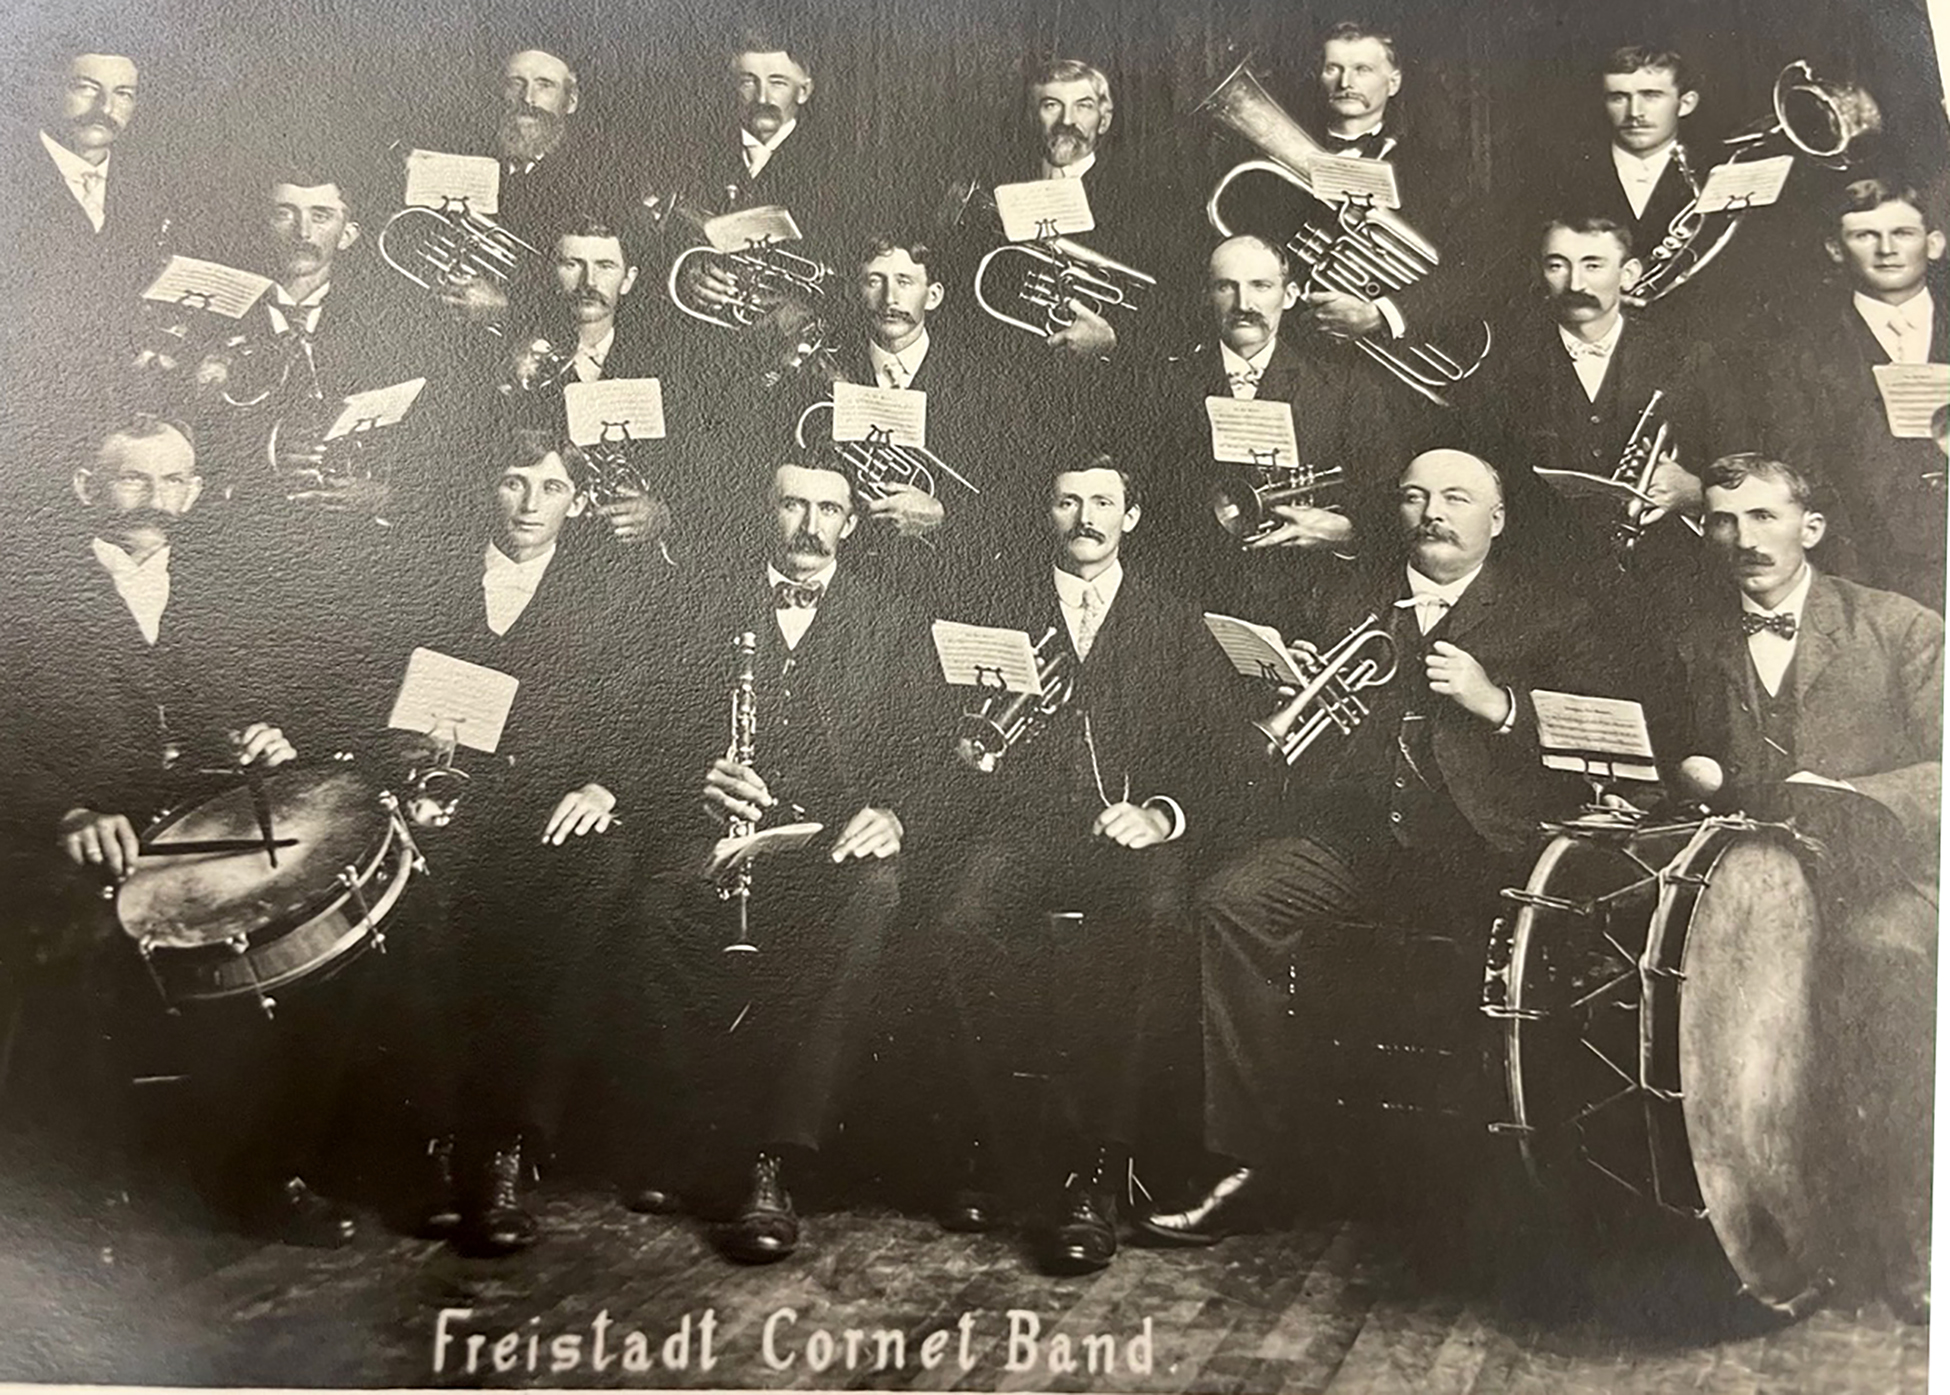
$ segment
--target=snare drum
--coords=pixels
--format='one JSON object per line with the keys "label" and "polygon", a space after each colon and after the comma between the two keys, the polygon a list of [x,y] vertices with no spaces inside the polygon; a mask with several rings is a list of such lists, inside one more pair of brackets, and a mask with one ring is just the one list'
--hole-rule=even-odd
{"label": "snare drum", "polygon": [[1596,816],[1563,826],[1541,854],[1525,888],[1504,893],[1518,908],[1492,929],[1481,1009],[1498,1027],[1504,1113],[1489,1128],[1514,1140],[1533,1179],[1549,1188],[1579,1188],[1583,1179],[1707,1221],[1747,1290],[1765,1303],[1798,1311],[1819,1298],[1832,1280],[1833,1241],[1814,1180],[1825,1165],[1810,1153],[1815,1111],[1809,1063],[1823,1048],[1814,1026],[1823,920],[1806,861],[1809,849],[1789,825],[1732,816],[1654,826]]}
{"label": "snare drum", "polygon": [[135,944],[161,997],[171,1007],[236,998],[251,1000],[268,1013],[274,1008],[273,991],[345,962],[368,948],[384,946],[380,924],[397,903],[414,873],[425,869],[393,796],[346,763],[275,770],[263,779],[276,839],[296,841],[278,849],[275,868],[263,850],[171,855],[171,842],[248,841],[260,837],[249,789],[239,786],[160,820],[142,834],[143,854],[115,895],[115,912],[121,928]]}

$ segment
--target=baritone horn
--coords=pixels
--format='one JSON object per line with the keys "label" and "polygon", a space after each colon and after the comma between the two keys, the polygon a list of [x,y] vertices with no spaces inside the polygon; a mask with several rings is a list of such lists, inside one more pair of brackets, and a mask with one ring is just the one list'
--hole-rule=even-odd
{"label": "baritone horn", "polygon": [[956,755],[963,764],[983,774],[993,774],[1008,751],[1033,739],[1039,730],[1068,705],[1075,695],[1077,665],[1054,624],[1034,645],[1033,653],[1040,692],[993,692],[974,708],[963,713],[957,724]]}
{"label": "baritone horn", "polygon": [[[423,289],[438,293],[454,285],[473,280],[485,280],[505,289],[529,266],[540,265],[542,255],[538,249],[485,214],[474,212],[464,198],[444,198],[438,208],[411,204],[392,215],[382,227],[378,241],[380,256],[391,268]],[[499,326],[488,324],[490,333],[500,334]]]}
{"label": "baritone horn", "polygon": [[1214,486],[1208,500],[1218,524],[1244,546],[1277,530],[1281,520],[1271,510],[1282,503],[1314,507],[1317,496],[1344,483],[1345,471],[1339,466],[1280,465],[1276,463],[1253,466],[1246,482],[1223,482]]}
{"label": "baritone horn", "polygon": [[1331,731],[1347,736],[1369,716],[1370,704],[1361,694],[1391,682],[1398,668],[1396,644],[1378,615],[1372,613],[1329,650],[1316,656],[1294,655],[1306,681],[1278,711],[1252,724],[1267,740],[1267,753],[1291,766],[1323,735]]}
{"label": "baritone horn", "polygon": [[[1138,310],[1145,296],[1156,288],[1156,278],[1065,236],[1053,236],[1030,242],[1004,242],[990,250],[977,265],[973,294],[981,308],[999,322],[1039,338],[1046,338],[1075,323],[1068,301],[1077,300],[1099,315]],[[960,227],[970,208],[980,209],[999,234],[1000,220],[992,193],[973,180],[952,184],[941,215],[944,222]]]}
{"label": "baritone horn", "polygon": [[[1436,271],[1441,259],[1438,250],[1394,211],[1350,195],[1332,204],[1316,195],[1308,171],[1327,151],[1278,105],[1243,61],[1197,108],[1250,141],[1271,158],[1240,162],[1215,184],[1207,204],[1208,221],[1221,236],[1231,237],[1241,224],[1224,207],[1236,182],[1249,175],[1268,175],[1298,189],[1319,205],[1318,214],[1284,237],[1286,249],[1306,271],[1304,291],[1337,291],[1370,301],[1401,292]],[[1363,336],[1354,341],[1357,347],[1412,390],[1437,405],[1448,406],[1444,392],[1471,376],[1489,356],[1493,340],[1489,324],[1481,323],[1482,345],[1472,352],[1452,352],[1434,343]]]}
{"label": "baritone horn", "polygon": [[[925,447],[906,445],[875,437],[860,441],[832,442],[833,448],[861,494],[870,501],[881,499],[897,488],[911,487],[936,497],[938,481],[944,477],[979,495],[979,488]],[[796,443],[803,451],[815,448],[809,437],[808,426],[819,413],[831,414],[835,404],[828,398],[809,404],[798,418],[794,434]]]}
{"label": "baritone horn", "polygon": [[[1849,147],[1861,136],[1879,133],[1883,128],[1882,112],[1872,95],[1859,86],[1816,78],[1808,61],[1797,59],[1782,69],[1773,87],[1771,112],[1723,142],[1730,152],[1725,163],[1780,154],[1799,154],[1828,169],[1845,170],[1853,162]],[[1741,200],[1704,214],[1699,208],[1703,182],[1696,177],[1683,145],[1674,145],[1674,159],[1693,196],[1673,218],[1663,238],[1646,256],[1644,274],[1622,295],[1626,304],[1640,309],[1682,287],[1721,254],[1734,237],[1749,207]]]}

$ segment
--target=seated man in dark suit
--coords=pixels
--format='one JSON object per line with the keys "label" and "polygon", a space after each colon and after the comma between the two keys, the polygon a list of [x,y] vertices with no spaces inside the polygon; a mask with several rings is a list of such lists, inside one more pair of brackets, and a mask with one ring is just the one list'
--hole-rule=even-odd
{"label": "seated man in dark suit", "polygon": [[[1052,1074],[1063,1126],[1058,1160],[1071,1168],[1045,1258],[1054,1269],[1075,1274],[1103,1268],[1117,1251],[1118,1199],[1139,1126],[1142,1091],[1159,1027],[1154,980],[1182,935],[1192,859],[1211,834],[1229,785],[1211,734],[1228,745],[1233,677],[1192,607],[1122,564],[1123,543],[1142,517],[1136,480],[1109,455],[1096,455],[1056,466],[1047,511],[1055,564],[980,619],[1025,629],[1075,684],[1074,694],[985,773],[960,772],[952,792],[964,802],[968,841],[956,845],[931,928],[936,974],[954,1007],[952,1067],[941,1086],[947,1098],[965,1100],[945,1142],[969,1148],[964,1190],[949,1198],[940,1219],[952,1230],[984,1230],[995,1223],[996,1149],[1012,1139],[1014,1050],[1034,1038],[1048,1063],[1059,1039],[1067,1044],[1067,1067]],[[1038,981],[1059,987],[1055,995],[1028,988]]]}
{"label": "seated man in dark suit", "polygon": [[[1152,409],[1169,415],[1168,429],[1176,454],[1171,472],[1153,483],[1149,525],[1136,543],[1142,557],[1184,597],[1206,608],[1271,618],[1271,602],[1292,598],[1292,578],[1299,573],[1322,583],[1359,550],[1364,535],[1385,536],[1392,519],[1394,464],[1399,459],[1396,420],[1379,384],[1347,347],[1310,334],[1282,335],[1300,298],[1287,253],[1255,234],[1241,234],[1217,245],[1207,263],[1206,291],[1213,334],[1164,365]],[[1242,545],[1215,518],[1213,490],[1222,485],[1237,498],[1254,480],[1254,466],[1214,462],[1204,398],[1214,396],[1289,404],[1304,468],[1340,471],[1340,481],[1313,498],[1272,504],[1266,529]]]}
{"label": "seated man in dark suit", "polygon": [[[745,566],[686,585],[659,629],[666,639],[660,671],[665,760],[663,873],[646,887],[647,932],[634,938],[615,1049],[645,1117],[643,1170],[666,1185],[638,1189],[638,1209],[664,1209],[672,1169],[689,1187],[701,1162],[744,1183],[716,1240],[730,1258],[750,1264],[779,1260],[797,1249],[801,1228],[785,1180],[785,1165],[808,1163],[833,1133],[841,1097],[869,1040],[865,1018],[900,895],[907,849],[922,833],[938,722],[928,719],[923,627],[913,612],[851,564],[845,545],[859,527],[852,481],[828,460],[808,452],[770,472],[768,539]],[[825,826],[811,843],[755,860],[744,896],[719,897],[739,883],[735,870],[702,876],[717,838],[736,820],[755,830],[810,821]],[[738,711],[738,636],[752,634],[749,752],[726,744],[727,710]],[[713,831],[690,834],[700,794]],[[756,952],[725,954],[743,925]]]}
{"label": "seated man in dark suit", "polygon": [[[75,1084],[99,1141],[114,1154],[131,1116],[130,1077],[154,1064],[127,1058],[119,1044],[142,1036],[162,1014],[156,992],[98,890],[125,880],[146,863],[141,835],[162,810],[209,796],[212,771],[262,772],[295,759],[294,745],[269,718],[283,709],[290,651],[271,631],[263,589],[184,525],[203,489],[193,450],[182,428],[156,419],[140,419],[105,436],[92,460],[73,472],[73,491],[88,513],[59,553],[13,558],[3,627],[10,820],[25,842],[7,850],[18,888],[7,929],[39,937],[40,953],[6,958],[78,968],[74,978],[42,974],[36,989],[80,991],[70,1014],[86,1034],[78,1047],[87,1076]],[[200,1005],[183,1017],[190,1109],[225,1123],[196,1161],[208,1199],[245,1222],[296,1243],[338,1245],[352,1238],[351,1214],[313,1193],[303,1180],[332,1122],[348,1030],[333,1016],[345,1001],[293,992],[274,1023],[250,1006]]]}
{"label": "seated man in dark suit", "polygon": [[389,638],[364,684],[371,697],[391,699],[412,648],[424,647],[516,678],[514,702],[495,753],[454,752],[454,729],[407,742],[420,769],[449,758],[467,777],[453,824],[418,834],[445,895],[404,949],[412,960],[405,1051],[418,1065],[415,1087],[433,1137],[451,1139],[452,1196],[435,1205],[424,1224],[470,1254],[500,1255],[532,1245],[539,1232],[521,1197],[525,1175],[552,1136],[593,1015],[593,965],[615,918],[628,867],[627,847],[606,833],[634,793],[642,762],[626,719],[634,709],[630,676],[641,670],[629,627],[610,618],[640,613],[640,595],[563,536],[565,522],[585,511],[576,448],[552,434],[517,427],[489,446],[491,525],[423,558],[401,578],[389,607]]}
{"label": "seated man in dark suit", "polygon": [[1802,469],[1826,473],[1846,554],[1828,564],[1841,574],[1906,595],[1940,612],[1944,603],[1945,531],[1942,453],[1929,438],[1897,439],[1890,430],[1874,372],[1880,364],[1950,363],[1950,309],[1938,303],[1929,282],[1942,265],[1946,241],[1917,190],[1892,180],[1866,179],[1849,185],[1835,213],[1827,252],[1845,274],[1846,293],[1819,297],[1779,354],[1769,378],[1767,441],[1771,449]]}
{"label": "seated man in dark suit", "polygon": [[1397,677],[1371,696],[1371,713],[1338,750],[1305,756],[1325,768],[1287,793],[1286,831],[1237,857],[1199,888],[1197,911],[1203,963],[1206,1146],[1218,1180],[1188,1203],[1143,1218],[1146,1234],[1167,1244],[1205,1244],[1271,1219],[1302,1062],[1290,1033],[1289,967],[1322,932],[1387,916],[1487,916],[1496,891],[1527,865],[1541,815],[1577,805],[1577,782],[1542,768],[1530,690],[1541,687],[1594,694],[1611,691],[1596,659],[1591,611],[1574,595],[1546,588],[1492,554],[1505,522],[1501,481],[1488,463],[1458,450],[1435,450],[1416,457],[1400,478],[1398,510],[1407,565],[1369,571],[1317,633],[1326,641],[1363,615],[1376,614],[1398,657]]}

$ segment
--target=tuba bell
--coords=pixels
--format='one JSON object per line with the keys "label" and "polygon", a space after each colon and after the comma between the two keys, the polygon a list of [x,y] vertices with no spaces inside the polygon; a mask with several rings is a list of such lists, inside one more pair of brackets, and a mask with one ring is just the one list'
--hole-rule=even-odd
{"label": "tuba bell", "polygon": [[[505,288],[521,275],[525,266],[540,265],[542,252],[488,216],[471,210],[465,198],[444,198],[438,208],[412,204],[393,214],[381,228],[378,245],[381,258],[394,270],[423,289],[437,293],[451,286],[471,280],[486,280]],[[499,326],[488,325],[489,332],[499,335]]]}
{"label": "tuba bell", "polygon": [[1245,484],[1234,481],[1215,484],[1208,499],[1217,523],[1244,546],[1274,531],[1281,521],[1271,513],[1274,506],[1281,504],[1313,505],[1319,494],[1345,483],[1345,472],[1340,466],[1254,465]]}
{"label": "tuba bell", "polygon": [[[999,322],[1039,338],[1046,338],[1075,323],[1068,302],[1077,299],[1099,315],[1139,310],[1146,295],[1157,288],[1156,278],[1067,237],[1054,236],[1031,242],[1003,242],[981,257],[975,273],[974,295],[981,308]],[[992,193],[970,180],[952,186],[943,214],[944,221],[959,226],[972,208],[982,213],[999,236],[1000,223]]]}
{"label": "tuba bell", "polygon": [[[930,496],[937,496],[937,484],[944,477],[979,495],[979,488],[925,447],[906,445],[872,437],[864,441],[832,442],[832,447],[838,459],[852,477],[857,490],[869,501],[885,498],[893,489],[915,487]],[[830,415],[835,407],[831,399],[823,399],[807,405],[795,425],[794,440],[803,451],[815,448],[806,428],[821,412]]]}
{"label": "tuba bell", "polygon": [[982,774],[994,773],[1003,757],[1017,745],[1029,743],[1045,725],[1071,702],[1076,690],[1076,665],[1055,624],[1035,644],[1033,650],[1040,693],[992,693],[976,707],[963,713],[956,726],[956,754],[961,763]]}
{"label": "tuba bell", "polygon": [[1292,766],[1321,736],[1331,731],[1350,735],[1368,716],[1371,708],[1362,693],[1388,684],[1397,672],[1397,646],[1377,614],[1371,614],[1327,652],[1298,662],[1307,681],[1280,709],[1252,725],[1267,739],[1267,754]]}
{"label": "tuba bell", "polygon": [[[1232,236],[1240,226],[1237,215],[1226,211],[1234,186],[1249,176],[1271,177],[1298,189],[1319,205],[1316,215],[1284,237],[1286,249],[1307,271],[1303,289],[1337,291],[1371,301],[1402,291],[1434,272],[1441,262],[1438,250],[1394,211],[1347,195],[1334,206],[1315,194],[1309,173],[1313,162],[1327,153],[1266,91],[1244,61],[1196,108],[1247,139],[1272,158],[1241,162],[1220,178],[1207,201],[1207,219],[1221,236]],[[1470,377],[1489,356],[1493,340],[1489,325],[1483,323],[1481,348],[1456,354],[1431,342],[1354,340],[1357,347],[1412,390],[1437,405],[1448,406],[1443,392]]]}
{"label": "tuba bell", "polygon": [[[1728,164],[1768,155],[1799,154],[1826,168],[1843,171],[1853,162],[1849,147],[1860,137],[1883,130],[1882,114],[1874,97],[1861,87],[1817,78],[1806,60],[1795,60],[1782,69],[1773,86],[1772,113],[1725,140]],[[1742,203],[1703,214],[1698,207],[1704,185],[1695,174],[1683,145],[1674,145],[1674,159],[1693,196],[1672,219],[1662,240],[1646,254],[1644,274],[1622,295],[1626,305],[1644,308],[1685,285],[1727,248],[1748,210]]]}

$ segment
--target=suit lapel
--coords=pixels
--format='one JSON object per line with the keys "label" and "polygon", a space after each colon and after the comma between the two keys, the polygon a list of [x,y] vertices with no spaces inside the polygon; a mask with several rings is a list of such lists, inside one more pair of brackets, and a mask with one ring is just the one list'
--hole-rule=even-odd
{"label": "suit lapel", "polygon": [[1812,581],[1793,658],[1793,695],[1797,708],[1804,707],[1807,694],[1839,652],[1839,635],[1843,621],[1842,607],[1836,590],[1826,577],[1817,572]]}
{"label": "suit lapel", "polygon": [[1454,605],[1425,636],[1429,646],[1439,640],[1446,640],[1466,649],[1465,639],[1488,623],[1493,616],[1500,589],[1497,572],[1491,563],[1485,562],[1483,569]]}

